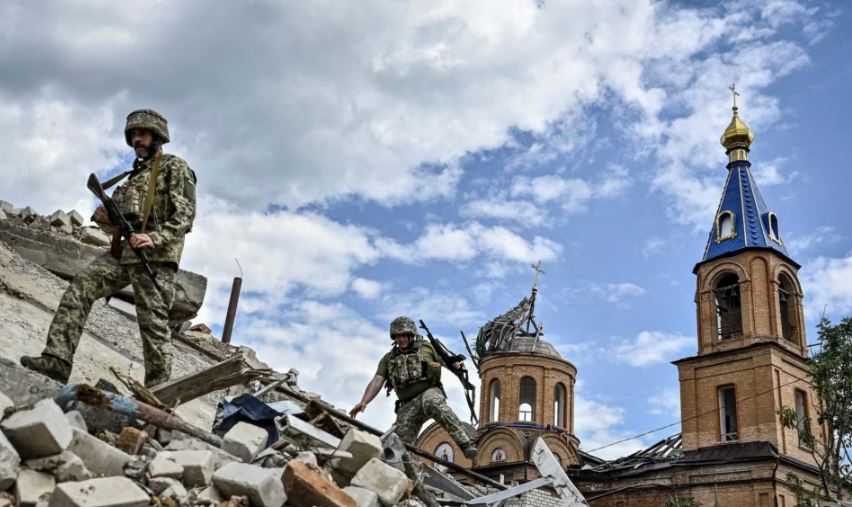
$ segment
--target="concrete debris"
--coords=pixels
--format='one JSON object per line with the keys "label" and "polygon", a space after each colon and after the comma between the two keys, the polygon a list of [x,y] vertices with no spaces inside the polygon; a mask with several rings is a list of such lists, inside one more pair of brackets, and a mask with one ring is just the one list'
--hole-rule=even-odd
{"label": "concrete debris", "polygon": [[60,227],[68,225],[69,227],[71,224],[71,220],[68,214],[61,210],[58,210],[53,213],[47,217],[47,220],[50,224],[52,226]]}
{"label": "concrete debris", "polygon": [[31,207],[28,206],[19,210],[17,214],[25,223],[29,223],[35,220],[39,216],[37,212]]}
{"label": "concrete debris", "polygon": [[351,481],[351,485],[364,488],[372,491],[376,493],[381,503],[386,507],[395,505],[400,501],[409,484],[409,480],[403,472],[383,462],[377,458],[373,458],[358,471]]}
{"label": "concrete debris", "polygon": [[167,477],[175,479],[182,479],[184,472],[184,467],[178,463],[166,452],[161,452],[152,460],[148,466],[148,472],[151,477]]}
{"label": "concrete debris", "polygon": [[253,465],[231,462],[219,469],[213,476],[213,483],[220,492],[227,496],[248,496],[253,507],[279,507],[288,499],[280,477],[280,470],[272,469],[264,469]]}
{"label": "concrete debris", "polygon": [[79,238],[83,243],[99,247],[105,247],[110,245],[110,240],[109,236],[97,227],[84,227],[79,230]]}
{"label": "concrete debris", "polygon": [[86,432],[88,432],[87,424],[81,412],[77,410],[72,410],[65,413],[66,418],[68,419],[69,423],[72,427],[80,430]]}
{"label": "concrete debris", "polygon": [[204,505],[212,505],[217,506],[227,500],[215,486],[209,486],[196,495],[196,503]]}
{"label": "concrete debris", "polygon": [[24,461],[24,465],[28,468],[37,471],[48,473],[54,476],[57,482],[80,481],[91,479],[93,476],[80,458],[74,454],[68,451],[64,451],[56,455]]}
{"label": "concrete debris", "polygon": [[5,211],[1,210],[0,211],[0,221],[6,220],[7,219],[7,215],[6,215]]}
{"label": "concrete debris", "polygon": [[38,401],[32,409],[19,411],[0,422],[0,426],[23,459],[36,458],[57,454],[67,448],[72,438],[72,428],[60,408],[50,399]]}
{"label": "concrete debris", "polygon": [[68,215],[71,225],[75,227],[81,227],[84,223],[84,219],[80,213],[75,210],[71,210],[67,215]]}
{"label": "concrete debris", "polygon": [[89,434],[78,429],[74,429],[72,440],[67,449],[80,458],[91,472],[97,476],[118,476],[123,475],[123,466],[132,460],[131,456]]}
{"label": "concrete debris", "polygon": [[108,477],[79,482],[67,482],[58,485],[51,500],[50,507],[147,507],[151,501],[149,495],[129,479],[122,477]]}
{"label": "concrete debris", "polygon": [[376,493],[367,489],[355,486],[347,486],[342,490],[354,499],[359,507],[379,507],[380,504]]}
{"label": "concrete debris", "polygon": [[209,484],[214,470],[214,457],[211,451],[202,450],[198,451],[164,451],[157,455],[157,459],[164,459],[173,461],[183,467],[183,471],[182,480],[184,485],[188,487],[205,486]]}
{"label": "concrete debris", "polygon": [[3,432],[0,432],[0,492],[7,490],[15,483],[17,475],[19,471],[20,457],[18,453],[14,447],[5,436]]}
{"label": "concrete debris", "polygon": [[16,210],[16,209],[13,204],[10,203],[6,201],[0,200],[0,211],[2,211],[11,214],[15,214]]}
{"label": "concrete debris", "polygon": [[177,479],[169,477],[152,477],[147,481],[147,485],[150,490],[156,495],[161,495],[167,490],[178,484],[182,485],[182,483]]}
{"label": "concrete debris", "polygon": [[231,454],[240,458],[245,462],[249,462],[264,448],[268,438],[267,430],[242,421],[232,427],[223,437],[223,449]]}
{"label": "concrete debris", "polygon": [[382,442],[378,437],[356,428],[351,428],[344,436],[341,441],[340,450],[348,452],[352,454],[352,458],[348,459],[336,459],[332,461],[332,466],[344,475],[348,475],[350,478],[362,467],[369,461],[374,458],[378,458],[382,452]]}
{"label": "concrete debris", "polygon": [[39,504],[44,505],[53,493],[56,486],[56,479],[51,475],[27,469],[22,469],[18,475],[15,487],[15,493],[20,507],[34,507]]}
{"label": "concrete debris", "polygon": [[4,419],[6,409],[11,408],[15,406],[14,402],[7,396],[2,392],[0,392],[0,422]]}

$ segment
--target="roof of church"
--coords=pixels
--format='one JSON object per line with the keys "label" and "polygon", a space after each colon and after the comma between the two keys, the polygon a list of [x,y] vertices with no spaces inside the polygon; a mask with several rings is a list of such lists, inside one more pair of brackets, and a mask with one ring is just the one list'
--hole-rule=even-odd
{"label": "roof of church", "polygon": [[554,346],[548,342],[539,338],[537,339],[533,336],[516,336],[506,349],[498,351],[501,353],[532,353],[556,357],[561,359],[561,356]]}
{"label": "roof of church", "polygon": [[[747,156],[748,149],[753,136],[748,128],[738,117],[734,107],[734,119],[721,139],[731,155],[731,150],[739,150],[738,156],[732,156],[728,168],[729,173],[707,242],[703,257],[700,263],[739,252],[748,249],[770,249],[791,260],[781,237],[778,216],[768,208],[755,182]],[[740,140],[739,144],[735,143],[736,139]]]}

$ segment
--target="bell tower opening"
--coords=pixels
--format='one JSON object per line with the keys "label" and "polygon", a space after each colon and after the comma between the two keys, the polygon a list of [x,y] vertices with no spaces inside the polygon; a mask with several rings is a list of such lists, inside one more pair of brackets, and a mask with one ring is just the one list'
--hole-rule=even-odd
{"label": "bell tower opening", "polygon": [[496,422],[499,420],[500,410],[501,388],[500,381],[497,379],[493,379],[490,384],[489,391],[489,422]]}
{"label": "bell tower opening", "polygon": [[716,302],[718,338],[722,340],[740,337],[743,333],[742,309],[741,302],[739,282],[739,277],[735,274],[731,273],[722,277],[715,286],[714,291]]}
{"label": "bell tower opening", "polygon": [[531,377],[523,377],[520,382],[519,411],[519,420],[525,422],[532,422],[534,417],[536,400],[536,381]]}
{"label": "bell tower opening", "polygon": [[779,278],[779,309],[781,320],[781,329],[783,338],[795,342],[797,341],[799,324],[798,322],[797,307],[795,297],[795,286],[789,277],[785,274],[781,274]]}

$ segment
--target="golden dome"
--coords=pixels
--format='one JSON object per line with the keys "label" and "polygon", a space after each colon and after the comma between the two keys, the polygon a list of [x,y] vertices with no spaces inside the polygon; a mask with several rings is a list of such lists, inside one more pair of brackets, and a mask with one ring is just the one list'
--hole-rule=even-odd
{"label": "golden dome", "polygon": [[732,120],[722,135],[720,140],[721,144],[725,147],[728,152],[737,148],[748,149],[754,139],[754,134],[746,124],[738,117],[738,108],[734,105]]}

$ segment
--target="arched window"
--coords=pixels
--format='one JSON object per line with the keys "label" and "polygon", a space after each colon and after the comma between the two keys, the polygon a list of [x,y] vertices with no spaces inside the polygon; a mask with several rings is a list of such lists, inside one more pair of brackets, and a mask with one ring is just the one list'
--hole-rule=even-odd
{"label": "arched window", "polygon": [[736,274],[729,274],[722,277],[716,285],[714,291],[717,309],[717,321],[718,335],[721,340],[733,338],[741,336],[743,331],[742,324],[742,312],[739,285],[739,280]]}
{"label": "arched window", "polygon": [[782,335],[786,340],[796,341],[799,327],[796,301],[795,294],[795,287],[791,279],[785,274],[781,274],[779,278],[779,309],[781,320],[781,329]]}
{"label": "arched window", "polygon": [[493,379],[490,384],[489,389],[489,408],[490,406],[489,419],[490,422],[495,422],[499,420],[500,409],[501,389],[500,381],[497,379]]}
{"label": "arched window", "polygon": [[523,377],[520,381],[519,414],[519,420],[529,422],[533,421],[536,399],[536,383],[534,379],[530,377]]}
{"label": "arched window", "polygon": [[780,244],[784,243],[780,239],[778,220],[777,215],[773,212],[768,212],[768,226],[770,239]]}
{"label": "arched window", "polygon": [[438,457],[446,461],[453,462],[454,454],[452,446],[448,442],[443,442],[437,447],[434,454]]}
{"label": "arched window", "polygon": [[495,448],[491,455],[491,461],[492,463],[497,462],[502,462],[506,460],[506,455],[505,451],[501,448]]}
{"label": "arched window", "polygon": [[566,427],[565,420],[566,398],[566,391],[565,386],[561,383],[557,383],[554,389],[554,425],[564,428]]}
{"label": "arched window", "polygon": [[734,222],[735,216],[733,212],[727,210],[719,213],[717,220],[717,242],[730,238],[736,237],[735,220]]}

